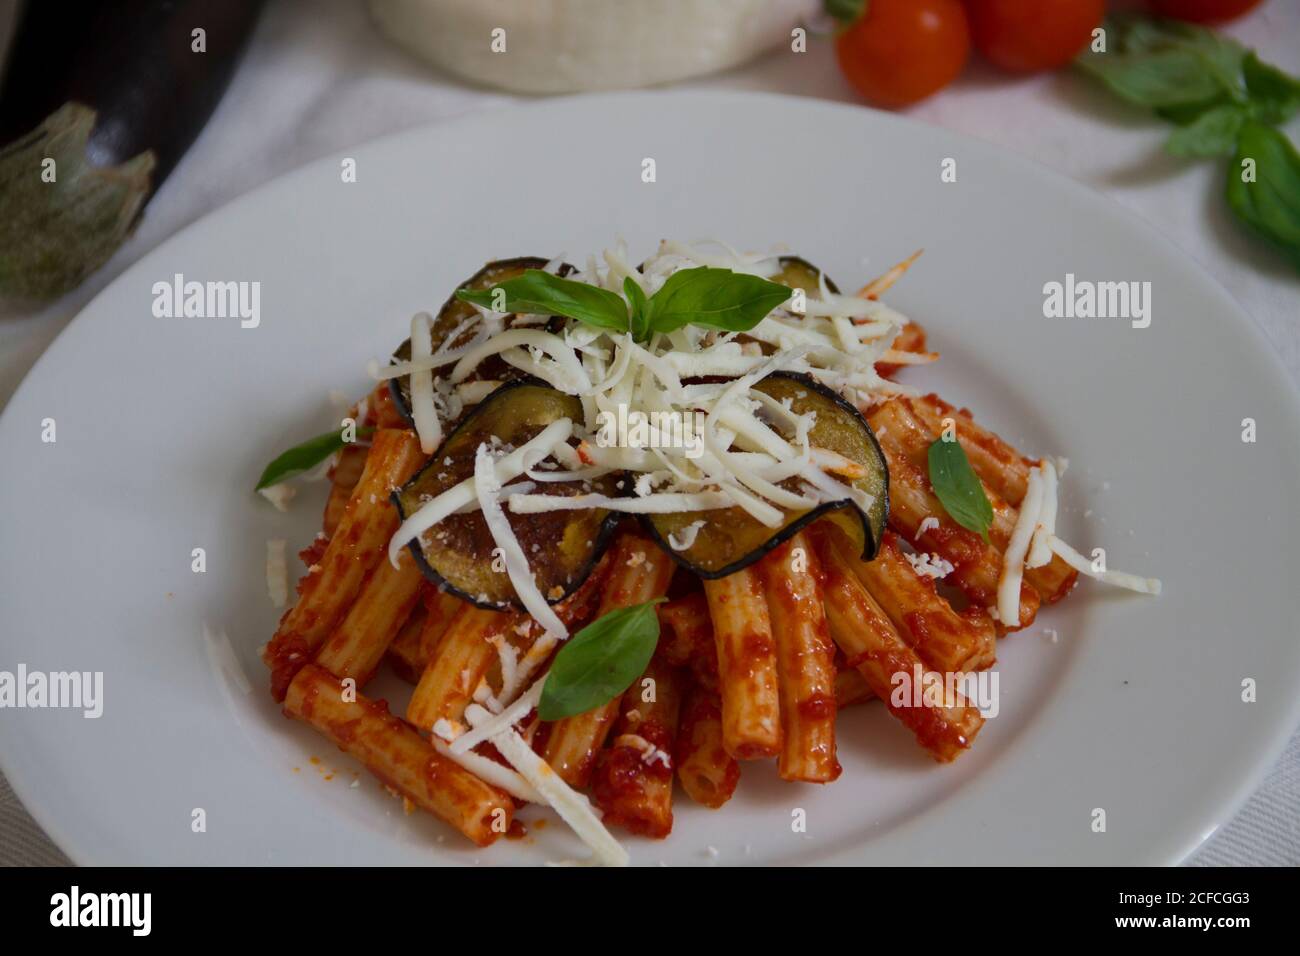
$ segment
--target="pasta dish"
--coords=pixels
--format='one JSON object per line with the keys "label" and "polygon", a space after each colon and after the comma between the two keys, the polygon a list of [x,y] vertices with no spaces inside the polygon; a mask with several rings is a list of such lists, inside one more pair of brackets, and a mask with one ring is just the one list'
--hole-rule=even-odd
{"label": "pasta dish", "polygon": [[[740,253],[723,244],[666,242],[638,266],[621,243],[576,267],[554,258],[494,260],[461,285],[436,315],[420,312],[390,360],[370,363],[375,387],[333,431],[292,449],[269,466],[259,485],[272,500],[294,474],[322,467],[331,483],[321,533],[301,554],[307,570],[263,655],[275,700],[366,766],[396,795],[483,846],[520,830],[515,810],[529,802],[550,806],[605,865],[629,860],[616,832],[663,839],[672,829],[675,791],[697,805],[720,809],[735,793],[745,762],[774,759],[782,780],[823,785],[837,780],[836,712],[872,700],[937,763],[948,764],[974,745],[986,718],[965,687],[995,662],[998,637],[1030,626],[1042,606],[1065,599],[1081,575],[1140,592],[1159,594],[1159,581],[1106,569],[1104,553],[1082,554],[1057,536],[1058,490],[1066,459],[1026,456],[952,404],[907,385],[906,367],[934,362],[923,328],[880,301],[916,256],[848,295],[807,260],[777,253]],[[385,663],[414,687],[403,714],[366,695],[366,684]],[[282,548],[268,563],[268,578],[285,575]]]}

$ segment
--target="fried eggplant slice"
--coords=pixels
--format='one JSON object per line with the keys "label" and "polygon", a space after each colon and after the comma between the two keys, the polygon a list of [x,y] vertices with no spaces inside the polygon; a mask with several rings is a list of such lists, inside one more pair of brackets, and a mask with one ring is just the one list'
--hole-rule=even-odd
{"label": "fried eggplant slice", "polygon": [[[771,281],[791,288],[802,289],[809,298],[820,298],[820,278],[823,274],[819,268],[798,256],[781,256],[778,261],[781,268],[779,272],[769,277]],[[838,294],[839,289],[829,276],[825,276],[825,283],[830,292]]]}
{"label": "fried eggplant slice", "polygon": [[[461,420],[422,470],[392,496],[403,520],[433,498],[473,475],[476,452],[481,443],[507,448],[518,447],[561,418],[582,422],[582,401],[531,378],[518,378],[499,387]],[[582,584],[606,548],[619,516],[605,509],[564,510],[534,514],[514,514],[506,506],[505,514],[528,560],[537,585],[550,604],[561,601]],[[444,588],[486,610],[523,609],[513,586],[494,553],[495,543],[481,511],[452,514],[408,546],[426,576]],[[593,493],[616,496],[621,475],[613,473],[584,481],[537,481],[531,493],[566,496]]]}
{"label": "fried eggplant slice", "polygon": [[[475,314],[474,305],[458,300],[453,293],[441,308],[432,325],[432,346],[435,353],[453,334],[456,338],[445,345],[449,350],[467,344],[475,332],[472,328],[457,332],[464,322]],[[485,290],[532,269],[543,269],[549,261],[538,257],[518,257],[490,262],[468,279],[458,285],[457,289]],[[497,356],[491,356],[479,365],[467,380],[508,381],[518,379],[524,374]],[[413,423],[410,400],[409,375],[390,380],[390,387],[395,405],[408,423]],[[394,352],[392,358],[393,363],[409,361],[410,356],[410,341],[408,337]],[[564,324],[564,318],[553,317],[544,325],[535,326],[559,333]],[[572,266],[562,263],[557,274],[563,277],[574,271]],[[503,328],[510,328],[518,316],[508,315]]]}
{"label": "fried eggplant slice", "polygon": [[[780,402],[787,402],[795,414],[816,413],[816,421],[809,434],[811,446],[836,453],[852,465],[852,474],[833,475],[841,482],[850,484],[872,496],[871,506],[863,512],[850,498],[827,501],[808,511],[785,509],[780,527],[765,526],[739,507],[706,511],[641,516],[644,526],[679,564],[706,579],[724,577],[750,565],[824,514],[848,534],[865,561],[874,557],[882,540],[888,515],[888,468],[877,440],[860,412],[830,389],[801,374],[778,371],[753,386]],[[689,548],[678,550],[670,546],[670,536],[680,543],[690,537],[684,529],[696,522],[703,522]],[[780,484],[793,491],[801,490],[802,480],[793,477]],[[782,422],[768,422],[788,439],[792,435]]]}

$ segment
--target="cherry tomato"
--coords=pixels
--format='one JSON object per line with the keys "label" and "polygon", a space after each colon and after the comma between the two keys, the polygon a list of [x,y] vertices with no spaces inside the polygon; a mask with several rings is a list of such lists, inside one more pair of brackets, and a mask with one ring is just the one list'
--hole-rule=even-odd
{"label": "cherry tomato", "polygon": [[974,46],[985,58],[1002,69],[1014,72],[1033,72],[1058,68],[1070,62],[1091,39],[1092,30],[1100,24],[1105,14],[1105,0],[966,0]]}
{"label": "cherry tomato", "polygon": [[1150,4],[1152,11],[1162,16],[1200,23],[1223,21],[1235,18],[1259,5],[1262,0],[1151,0]]}
{"label": "cherry tomato", "polygon": [[837,55],[842,71],[852,86],[871,103],[886,107],[900,107],[919,101],[950,83],[961,71],[969,53],[969,32],[965,12],[958,0],[867,0],[866,12],[839,35],[836,42]]}

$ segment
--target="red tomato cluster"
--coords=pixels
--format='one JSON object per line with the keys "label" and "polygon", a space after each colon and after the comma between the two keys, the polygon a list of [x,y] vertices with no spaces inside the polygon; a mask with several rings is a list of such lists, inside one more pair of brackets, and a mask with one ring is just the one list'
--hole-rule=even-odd
{"label": "red tomato cluster", "polygon": [[[1061,68],[1082,51],[1105,15],[1106,0],[865,0],[865,11],[836,38],[837,58],[847,79],[862,96],[878,106],[899,107],[921,100],[947,85],[962,71],[972,46],[988,61],[1009,72],[1026,73]],[[1198,22],[1214,22],[1234,18],[1258,5],[1262,0],[1147,0],[1153,14]]]}

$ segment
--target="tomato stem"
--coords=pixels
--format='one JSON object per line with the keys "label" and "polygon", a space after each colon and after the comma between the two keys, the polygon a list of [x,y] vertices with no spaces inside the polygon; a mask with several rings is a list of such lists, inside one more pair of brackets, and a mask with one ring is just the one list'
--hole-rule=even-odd
{"label": "tomato stem", "polygon": [[868,0],[824,0],[824,9],[828,15],[845,24],[849,24],[861,18],[866,10]]}

